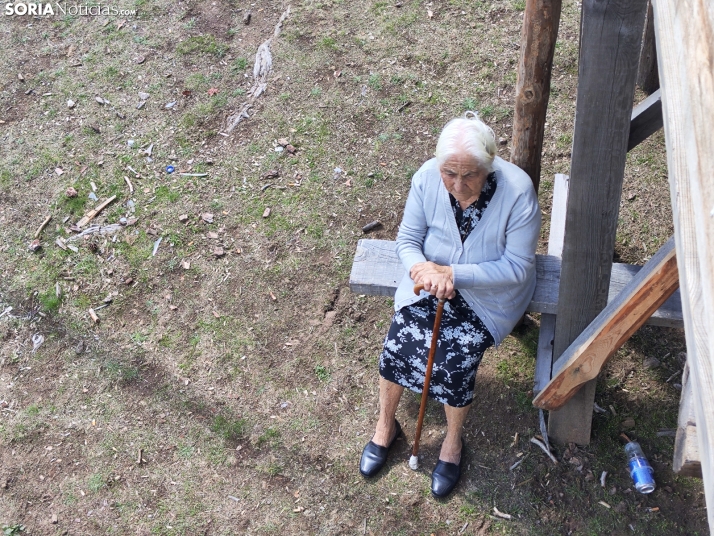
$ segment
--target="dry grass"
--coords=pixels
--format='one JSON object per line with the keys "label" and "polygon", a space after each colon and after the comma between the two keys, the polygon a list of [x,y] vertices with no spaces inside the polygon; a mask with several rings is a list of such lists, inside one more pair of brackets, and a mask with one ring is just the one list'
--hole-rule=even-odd
{"label": "dry grass", "polygon": [[[273,48],[274,69],[265,95],[231,137],[220,136],[223,119],[246,99],[255,50],[270,35],[286,4],[256,2],[250,26],[242,24],[245,5],[227,0],[179,3],[134,1],[138,19],[97,18],[3,19],[0,44],[7,60],[0,65],[0,311],[11,305],[17,318],[0,318],[0,399],[12,405],[0,413],[0,525],[24,524],[30,534],[456,534],[511,534],[625,533],[692,534],[707,530],[700,483],[671,475],[672,439],[656,437],[657,429],[675,427],[678,392],[664,380],[681,367],[676,355],[685,348],[681,332],[645,328],[617,355],[602,378],[597,403],[618,408],[618,418],[595,416],[592,446],[560,452],[583,462],[554,468],[527,442],[537,429],[537,415],[529,405],[536,329],[532,323],[487,355],[478,380],[479,401],[467,425],[467,472],[452,499],[439,503],[429,496],[429,475],[446,424],[437,405],[428,409],[420,473],[407,470],[408,441],[401,441],[385,474],[367,483],[357,473],[359,453],[372,432],[377,404],[376,360],[391,313],[391,300],[351,295],[346,283],[361,226],[378,218],[385,226],[372,237],[394,238],[411,175],[431,153],[443,122],[466,109],[478,109],[502,139],[501,155],[507,158],[523,2],[371,2],[304,2],[295,4]],[[641,264],[672,232],[661,134],[629,155],[616,253],[623,261]],[[557,52],[541,186],[545,243],[553,173],[568,172],[577,70],[578,5],[566,1]],[[617,436],[623,414],[636,418],[636,432],[654,461],[660,490],[647,498],[631,493]],[[79,252],[61,251],[53,242],[91,206],[92,182],[98,198],[119,197],[96,221],[112,224],[125,215],[138,221],[113,237],[78,243]],[[419,400],[407,394],[397,415],[411,438]],[[38,224],[52,213],[39,254],[26,250]],[[102,321],[94,326],[86,313],[116,291],[111,305],[97,311]],[[610,471],[613,494],[588,476]],[[295,156],[274,149],[283,136],[297,148]],[[659,357],[660,369],[642,371],[644,356]],[[490,517],[494,506],[515,516],[511,522]],[[165,173],[168,164],[183,172],[209,174],[198,178]],[[33,354],[31,336],[40,331],[46,340]],[[64,195],[70,185],[80,193],[75,200]],[[153,143],[151,163],[140,151]],[[515,471],[508,468],[523,455],[529,456]],[[138,91],[151,95],[140,110]],[[123,176],[130,178],[136,190],[131,196]],[[227,252],[218,259],[212,253],[217,245]],[[272,169],[280,176],[262,179]]]}

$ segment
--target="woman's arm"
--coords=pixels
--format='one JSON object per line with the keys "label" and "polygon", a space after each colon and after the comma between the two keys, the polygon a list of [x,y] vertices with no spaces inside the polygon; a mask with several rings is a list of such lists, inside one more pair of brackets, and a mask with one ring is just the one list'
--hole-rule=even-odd
{"label": "woman's arm", "polygon": [[416,263],[427,262],[423,252],[423,245],[427,230],[427,223],[423,205],[424,193],[423,174],[420,170],[414,175],[406,203],[403,218],[399,228],[396,244],[396,252],[408,273]]}
{"label": "woman's arm", "polygon": [[519,197],[510,214],[506,228],[506,246],[503,255],[497,260],[474,264],[456,264],[452,266],[454,288],[489,288],[514,285],[525,281],[535,264],[535,252],[539,236],[541,215],[534,191],[523,194]]}

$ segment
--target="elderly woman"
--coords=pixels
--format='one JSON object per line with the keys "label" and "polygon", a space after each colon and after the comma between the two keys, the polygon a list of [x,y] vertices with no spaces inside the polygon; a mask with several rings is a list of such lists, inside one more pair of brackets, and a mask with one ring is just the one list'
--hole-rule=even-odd
{"label": "elderly woman", "polygon": [[[494,132],[471,111],[463,117],[454,119],[445,126],[438,140],[434,158],[426,162],[414,175],[397,239],[397,252],[407,271],[395,294],[395,313],[380,356],[380,412],[374,436],[361,453],[360,472],[367,477],[375,475],[385,464],[388,452],[402,430],[394,415],[404,388],[420,393],[423,389],[428,349],[431,340],[438,298],[446,298],[428,396],[444,404],[447,421],[447,432],[432,477],[431,493],[442,498],[454,489],[461,475],[462,427],[474,398],[475,375],[485,350],[508,335],[525,311],[535,289],[535,253],[540,227],[540,211],[531,180],[521,169],[497,157]],[[423,284],[424,290],[417,297],[413,291],[414,284]]]}

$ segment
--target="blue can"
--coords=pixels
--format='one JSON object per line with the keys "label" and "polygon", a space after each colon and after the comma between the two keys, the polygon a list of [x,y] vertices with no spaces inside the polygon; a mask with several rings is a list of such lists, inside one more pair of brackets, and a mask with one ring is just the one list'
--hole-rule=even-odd
{"label": "blue can", "polygon": [[629,442],[625,447],[626,454],[628,455],[628,468],[636,489],[639,493],[647,494],[653,492],[656,486],[654,479],[654,472],[643,452],[640,446],[637,442]]}

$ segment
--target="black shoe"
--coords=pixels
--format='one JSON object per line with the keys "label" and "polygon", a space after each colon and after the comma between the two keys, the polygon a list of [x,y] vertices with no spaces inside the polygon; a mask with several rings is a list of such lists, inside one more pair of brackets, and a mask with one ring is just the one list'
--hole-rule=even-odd
{"label": "black shoe", "polygon": [[431,491],[434,496],[438,498],[443,498],[449,495],[455,488],[461,476],[461,467],[464,457],[463,438],[462,443],[461,457],[458,464],[438,460],[438,461],[432,473],[432,478]]}
{"label": "black shoe", "polygon": [[366,477],[371,477],[377,474],[385,464],[387,460],[388,453],[402,432],[399,422],[395,420],[396,426],[396,432],[390,444],[386,446],[381,446],[374,443],[370,440],[363,450],[360,462],[360,473]]}

